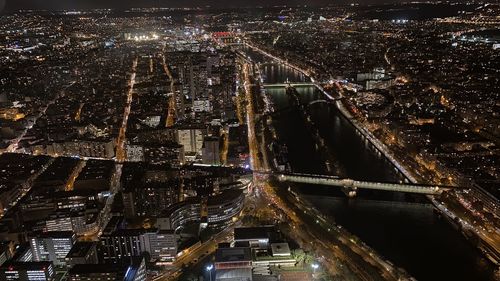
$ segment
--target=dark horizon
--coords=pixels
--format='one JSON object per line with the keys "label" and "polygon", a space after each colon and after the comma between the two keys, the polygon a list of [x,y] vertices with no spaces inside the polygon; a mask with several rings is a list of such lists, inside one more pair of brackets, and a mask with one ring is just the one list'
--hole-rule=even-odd
{"label": "dark horizon", "polygon": [[243,0],[203,0],[199,1],[195,0],[100,0],[76,0],[72,1],[64,0],[0,0],[0,11],[5,11],[10,12],[24,9],[41,10],[89,9],[106,8],[120,9],[157,7],[164,8],[180,8],[199,7],[226,8],[258,7],[287,6],[297,6],[301,5],[312,6],[343,5],[353,3],[363,5],[381,4],[404,3],[408,1],[394,0],[340,0],[336,1],[326,0],[276,0],[272,1],[260,0],[247,1]]}
{"label": "dark horizon", "polygon": [[[22,1],[14,0],[0,0],[0,8],[3,2],[5,10],[10,11],[22,9],[54,10],[69,9],[83,9],[104,8],[127,9],[127,8],[142,7],[146,8],[153,7],[177,8],[188,7],[203,7],[207,6],[219,8],[226,7],[230,8],[254,6],[274,6],[287,5],[291,6],[302,5],[309,5],[314,6],[332,4],[331,1],[319,0],[308,1],[300,0],[279,0],[270,2],[261,0],[254,1],[234,0],[204,0],[200,1],[190,0],[182,1],[184,0],[106,0],[102,1],[96,0],[76,0],[72,1],[64,0],[26,0]],[[345,4],[351,2],[342,0],[337,4]]]}

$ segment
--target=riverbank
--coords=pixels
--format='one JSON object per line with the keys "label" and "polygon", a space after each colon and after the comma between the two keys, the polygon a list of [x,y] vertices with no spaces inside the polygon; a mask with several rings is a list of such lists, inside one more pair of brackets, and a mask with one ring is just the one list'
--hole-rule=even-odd
{"label": "riverbank", "polygon": [[[353,116],[346,107],[341,100],[338,100],[325,91],[314,78],[310,76],[309,72],[282,59],[274,56],[263,50],[245,41],[246,46],[264,55],[297,71],[310,78],[317,88],[330,100],[335,101],[336,107],[343,116],[361,135],[369,141],[371,145],[383,155],[404,177],[409,182],[416,184],[421,183],[416,176],[411,173],[408,168],[403,165],[385,144],[380,141]],[[497,250],[498,245],[494,244],[491,240],[486,239],[487,237],[469,223],[466,219],[462,219],[445,205],[432,196],[427,196],[427,198],[435,208],[438,213],[446,218],[454,228],[459,228],[461,234],[483,253],[490,261],[498,267],[499,262],[498,258],[499,254]],[[474,236],[483,242],[481,243],[474,243]],[[485,243],[488,247],[481,247],[482,243]],[[474,233],[473,237],[469,234]]]}

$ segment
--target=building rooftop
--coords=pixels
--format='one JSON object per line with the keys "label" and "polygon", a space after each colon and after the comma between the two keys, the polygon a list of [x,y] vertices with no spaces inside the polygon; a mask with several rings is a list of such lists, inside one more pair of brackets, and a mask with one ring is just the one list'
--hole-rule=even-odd
{"label": "building rooftop", "polygon": [[235,269],[218,269],[216,272],[216,281],[251,281],[252,279],[252,269],[250,268],[239,268]]}
{"label": "building rooftop", "polygon": [[68,273],[70,275],[75,275],[77,274],[82,275],[86,274],[103,273],[111,273],[124,274],[125,270],[126,270],[126,266],[117,265],[103,264],[77,264],[70,269]]}
{"label": "building rooftop", "polygon": [[251,249],[249,248],[220,248],[216,250],[215,260],[217,263],[232,262],[252,261]]}
{"label": "building rooftop", "polygon": [[228,203],[237,199],[244,194],[241,190],[227,190],[217,195],[209,197],[207,203],[209,206],[212,205],[217,205],[221,204]]}
{"label": "building rooftop", "polygon": [[40,233],[35,236],[37,238],[71,238],[75,236],[75,235],[73,232],[69,231],[51,231],[47,232],[44,232]]}
{"label": "building rooftop", "polygon": [[291,252],[288,243],[272,243],[271,246],[272,255],[275,256],[290,256],[291,254]]}
{"label": "building rooftop", "polygon": [[82,257],[86,256],[89,251],[94,247],[95,247],[95,243],[93,242],[81,242],[79,241],[74,244],[70,251],[65,258]]}
{"label": "building rooftop", "polygon": [[15,262],[9,261],[0,266],[0,269],[12,271],[17,270],[45,270],[50,267],[52,266],[52,262],[45,261],[39,262]]}

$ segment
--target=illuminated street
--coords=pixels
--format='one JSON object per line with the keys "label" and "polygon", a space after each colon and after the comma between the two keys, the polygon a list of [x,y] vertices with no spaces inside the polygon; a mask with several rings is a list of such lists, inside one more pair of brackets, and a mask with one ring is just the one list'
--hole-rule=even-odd
{"label": "illuminated street", "polygon": [[334,3],[327,0],[178,1],[138,0],[78,0],[74,1],[0,0],[0,280],[30,281],[77,281],[100,280],[147,281],[448,281],[500,281],[500,177],[500,4],[491,0],[479,2],[409,2],[364,0]]}
{"label": "illuminated street", "polygon": [[116,158],[118,162],[122,162],[126,160],[126,153],[125,149],[126,135],[128,120],[130,112],[133,99],[135,81],[136,77],[136,70],[138,62],[138,58],[135,58],[132,64],[130,79],[128,83],[128,89],[126,95],[126,105],[124,111],[122,123],[117,140],[116,151]]}

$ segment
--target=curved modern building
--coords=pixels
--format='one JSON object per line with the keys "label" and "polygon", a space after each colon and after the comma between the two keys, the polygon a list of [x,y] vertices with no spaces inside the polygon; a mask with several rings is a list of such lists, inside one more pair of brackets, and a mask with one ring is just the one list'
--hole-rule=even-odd
{"label": "curved modern building", "polygon": [[190,198],[186,200],[173,205],[166,212],[171,229],[176,229],[183,226],[187,223],[192,222],[199,221],[201,217],[201,201],[197,198]]}
{"label": "curved modern building", "polygon": [[242,190],[227,190],[215,196],[209,197],[207,202],[208,218],[208,223],[213,224],[224,223],[230,220],[235,216],[241,211],[243,205],[244,195]]}
{"label": "curved modern building", "polygon": [[157,226],[164,229],[167,228],[176,229],[190,222],[199,222],[206,216],[208,224],[223,224],[228,222],[241,211],[243,205],[244,195],[243,190],[228,190],[204,200],[200,198],[189,198],[182,202],[173,205],[166,211],[163,219],[159,218],[157,221]]}

